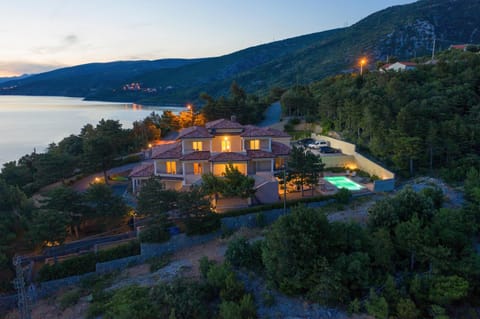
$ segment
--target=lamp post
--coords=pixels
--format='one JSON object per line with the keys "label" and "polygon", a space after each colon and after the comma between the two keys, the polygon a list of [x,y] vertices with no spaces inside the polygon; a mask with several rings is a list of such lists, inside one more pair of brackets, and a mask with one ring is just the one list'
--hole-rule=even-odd
{"label": "lamp post", "polygon": [[194,125],[194,121],[193,106],[192,104],[187,104],[187,109],[190,111],[192,124],[191,123],[192,127]]}
{"label": "lamp post", "polygon": [[360,75],[363,75],[363,66],[366,65],[367,61],[367,59],[366,58],[362,58],[360,61]]}

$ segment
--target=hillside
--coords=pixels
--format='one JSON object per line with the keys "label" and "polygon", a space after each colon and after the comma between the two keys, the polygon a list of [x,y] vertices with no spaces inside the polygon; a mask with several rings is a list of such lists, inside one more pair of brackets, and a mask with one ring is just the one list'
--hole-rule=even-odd
{"label": "hillside", "polygon": [[[331,30],[260,45],[219,57],[190,61],[167,67],[158,67],[155,61],[143,61],[140,67],[134,63],[140,62],[120,62],[124,65],[105,64],[103,69],[91,69],[95,64],[63,69],[34,76],[26,80],[7,82],[4,86],[16,85],[15,89],[0,91],[0,94],[38,94],[82,96],[92,99],[115,100],[126,100],[146,103],[165,102],[181,102],[198,99],[198,93],[205,91],[216,96],[226,93],[233,79],[249,91],[266,92],[273,86],[289,86],[295,83],[308,83],[330,75],[355,70],[358,57],[364,55],[368,56],[370,61],[383,60],[390,56],[395,56],[401,59],[409,59],[430,53],[433,45],[433,39],[436,38],[436,50],[446,49],[452,43],[480,43],[480,33],[476,30],[480,22],[480,0],[422,0],[412,4],[391,7],[373,14],[347,28]],[[135,91],[121,91],[122,84],[137,82],[146,88],[153,88],[155,92]]]}
{"label": "hillside", "polygon": [[0,94],[50,95],[86,97],[107,88],[120,88],[125,84],[131,83],[132,77],[154,70],[176,68],[203,60],[204,59],[161,59],[152,61],[119,61],[104,63],[92,63],[59,69],[31,76],[27,78],[2,83],[2,87],[17,86],[13,89],[9,89],[0,90]]}

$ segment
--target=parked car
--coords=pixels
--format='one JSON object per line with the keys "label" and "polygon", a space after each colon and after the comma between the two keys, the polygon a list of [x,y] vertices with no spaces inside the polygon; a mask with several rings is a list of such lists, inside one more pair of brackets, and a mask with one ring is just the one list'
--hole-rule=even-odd
{"label": "parked car", "polygon": [[294,145],[300,147],[307,147],[308,145],[309,144],[314,142],[315,140],[311,138],[304,138],[306,139],[302,139],[295,142]]}
{"label": "parked car", "polygon": [[337,149],[327,146],[323,146],[319,148],[320,153],[325,154],[340,153],[341,151]]}
{"label": "parked car", "polygon": [[313,142],[308,144],[307,146],[310,148],[315,149],[320,149],[322,147],[328,147],[329,145],[327,141],[321,140],[316,140],[318,141],[313,141]]}

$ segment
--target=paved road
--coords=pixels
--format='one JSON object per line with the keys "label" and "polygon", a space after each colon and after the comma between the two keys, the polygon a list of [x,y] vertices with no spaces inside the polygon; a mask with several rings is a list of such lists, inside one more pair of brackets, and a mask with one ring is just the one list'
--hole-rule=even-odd
{"label": "paved road", "polygon": [[[104,178],[103,172],[99,172],[94,174],[93,174],[83,178],[76,182],[72,185],[72,188],[80,192],[84,192],[95,179],[96,177],[100,178]],[[128,164],[110,169],[107,171],[107,175],[118,174],[132,169],[136,166],[141,164],[139,163],[130,163],[132,164]]]}
{"label": "paved road", "polygon": [[280,102],[276,102],[269,106],[265,112],[265,119],[261,122],[257,126],[264,127],[269,126],[276,123],[280,122],[281,114],[281,107]]}

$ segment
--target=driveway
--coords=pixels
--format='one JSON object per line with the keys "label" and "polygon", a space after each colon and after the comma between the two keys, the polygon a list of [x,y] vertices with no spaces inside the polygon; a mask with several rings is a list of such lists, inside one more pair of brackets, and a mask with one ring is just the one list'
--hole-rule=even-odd
{"label": "driveway", "polygon": [[275,102],[269,106],[265,112],[265,119],[258,124],[259,127],[266,127],[277,123],[280,122],[281,114],[281,107],[280,102]]}
{"label": "driveway", "polygon": [[[72,185],[72,188],[77,191],[82,192],[86,191],[90,184],[95,181],[95,178],[102,178],[104,177],[103,172],[99,172],[94,174],[93,174],[83,178],[76,182]],[[141,164],[141,162],[137,162],[139,163],[132,163],[117,167],[107,170],[107,175],[117,174],[126,172]]]}

